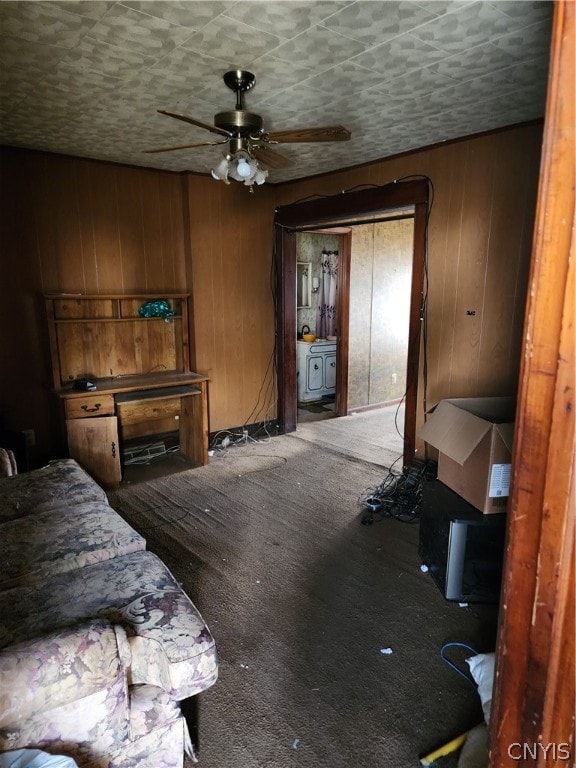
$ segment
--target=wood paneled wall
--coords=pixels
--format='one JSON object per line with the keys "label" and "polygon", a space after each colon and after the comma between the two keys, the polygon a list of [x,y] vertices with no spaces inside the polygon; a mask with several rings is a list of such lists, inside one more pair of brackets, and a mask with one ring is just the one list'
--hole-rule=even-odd
{"label": "wood paneled wall", "polygon": [[[427,175],[434,185],[434,197],[428,236],[428,358],[427,405],[447,397],[516,394],[541,146],[542,125],[532,124],[435,147],[350,170],[278,186],[277,205],[284,205],[314,195],[334,195],[365,184],[380,185],[414,175]],[[423,407],[419,407],[418,424],[422,422]],[[423,383],[421,379],[419,394],[422,399]]]}
{"label": "wood paneled wall", "polygon": [[192,176],[188,177],[190,229],[190,253],[196,369],[209,377],[210,431],[215,431],[274,418],[276,414],[276,395],[273,363],[275,330],[274,320],[275,316],[272,289],[273,239],[273,192],[271,187],[259,187],[252,195],[244,185],[216,183],[211,177]]}
{"label": "wood paneled wall", "polygon": [[274,302],[271,290],[273,208],[316,194],[335,194],[358,185],[381,184],[413,174],[425,174],[433,180],[435,195],[429,230],[429,403],[447,396],[515,393],[540,152],[541,126],[531,125],[425,150],[343,172],[281,185],[263,185],[252,194],[242,185],[225,185],[203,175],[181,175],[16,149],[0,149],[2,279],[0,283],[0,335],[1,375],[0,404],[7,406],[7,425],[14,429],[36,429],[39,459],[54,454],[63,446],[58,441],[58,421],[49,392],[49,359],[41,296],[43,292],[191,291],[192,368],[210,377],[210,430],[214,431],[275,417],[275,390],[273,384]]}
{"label": "wood paneled wall", "polygon": [[0,240],[3,274],[0,291],[1,384],[0,403],[6,407],[6,426],[16,430],[34,428],[38,445],[32,458],[41,461],[64,450],[56,405],[49,392],[50,374],[47,334],[42,292],[97,293],[186,291],[185,236],[181,178],[177,175],[49,154],[3,149],[0,155],[1,202],[0,209]]}

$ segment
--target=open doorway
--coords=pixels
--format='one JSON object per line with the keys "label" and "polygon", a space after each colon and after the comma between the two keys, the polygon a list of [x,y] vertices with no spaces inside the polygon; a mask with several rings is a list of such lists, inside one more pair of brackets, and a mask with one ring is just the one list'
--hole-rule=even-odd
{"label": "open doorway", "polygon": [[[408,347],[405,374],[404,463],[409,464],[414,458],[422,317],[425,298],[425,271],[426,231],[428,211],[428,180],[418,179],[390,184],[278,208],[275,217],[276,239],[276,261],[278,284],[277,336],[278,340],[278,418],[281,432],[295,431],[297,423],[297,386],[298,374],[296,361],[297,327],[297,285],[298,281],[297,236],[301,232],[338,227],[348,228],[363,224],[373,224],[401,213],[413,219],[412,263],[408,315]],[[349,234],[342,238],[339,250],[339,295],[342,299],[339,308],[336,371],[336,396],[335,411],[339,416],[348,414],[348,374],[350,339],[349,335],[351,238]]]}
{"label": "open doorway", "polygon": [[[413,210],[402,210],[377,223],[360,224],[347,228],[335,228],[296,233],[297,391],[297,423],[329,419],[345,413],[349,414],[395,406],[403,411],[408,355],[408,339],[414,229]],[[348,372],[345,392],[337,393],[337,348],[342,332],[342,314],[348,317]],[[340,257],[342,238],[349,238],[350,263]],[[348,268],[348,297],[341,292],[339,283]],[[342,311],[345,300],[349,305],[347,313]],[[336,394],[342,408],[336,410]]]}
{"label": "open doorway", "polygon": [[338,416],[336,409],[337,377],[338,314],[339,296],[338,284],[343,267],[340,263],[340,241],[343,230],[331,229],[297,233],[296,238],[297,271],[296,275],[297,319],[296,331],[297,419],[298,423],[326,420]]}

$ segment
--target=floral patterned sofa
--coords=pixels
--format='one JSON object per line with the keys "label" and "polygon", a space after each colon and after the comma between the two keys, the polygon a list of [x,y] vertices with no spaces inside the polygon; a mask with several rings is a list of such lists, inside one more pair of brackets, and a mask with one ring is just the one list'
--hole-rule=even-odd
{"label": "floral patterned sofa", "polygon": [[27,747],[74,758],[79,768],[182,768],[185,752],[195,757],[182,708],[217,680],[216,644],[199,612],[159,558],[145,549],[146,541],[108,505],[105,493],[74,460],[58,460],[39,470],[0,479],[0,747],[0,754]]}

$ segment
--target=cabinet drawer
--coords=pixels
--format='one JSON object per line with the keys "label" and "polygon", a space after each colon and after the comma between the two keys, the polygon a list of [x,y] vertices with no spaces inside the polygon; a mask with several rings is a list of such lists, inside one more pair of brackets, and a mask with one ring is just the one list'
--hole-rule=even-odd
{"label": "cabinet drawer", "polygon": [[96,394],[83,397],[71,398],[66,399],[65,404],[66,418],[71,419],[98,416],[99,415],[114,415],[114,397],[110,394],[98,395]]}
{"label": "cabinet drawer", "polygon": [[119,422],[123,426],[167,418],[172,418],[176,419],[179,416],[181,408],[181,397],[156,399],[119,403],[117,404]]}

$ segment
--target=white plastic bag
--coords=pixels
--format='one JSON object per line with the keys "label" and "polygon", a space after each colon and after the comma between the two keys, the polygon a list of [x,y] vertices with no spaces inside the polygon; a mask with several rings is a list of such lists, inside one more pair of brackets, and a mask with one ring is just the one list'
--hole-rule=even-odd
{"label": "white plastic bag", "polygon": [[72,758],[64,756],[51,755],[36,749],[23,749],[0,754],[0,768],[77,768],[77,764]]}
{"label": "white plastic bag", "polygon": [[495,669],[495,653],[488,653],[484,654],[478,654],[466,660],[469,666],[473,678],[477,685],[486,724],[489,725],[491,708],[493,685]]}

